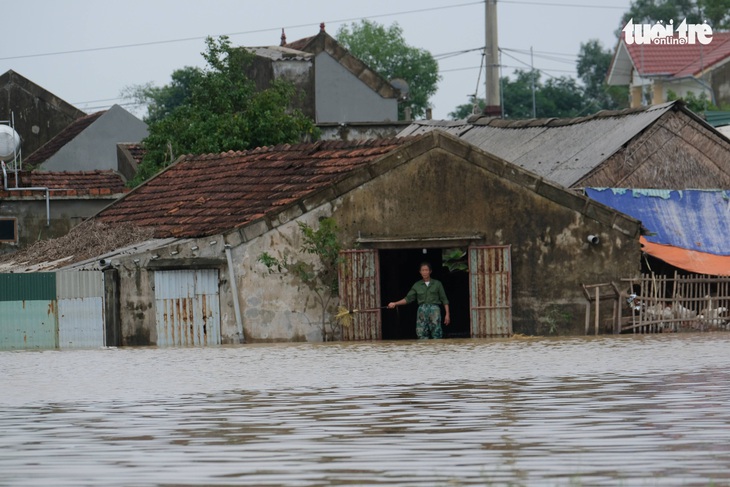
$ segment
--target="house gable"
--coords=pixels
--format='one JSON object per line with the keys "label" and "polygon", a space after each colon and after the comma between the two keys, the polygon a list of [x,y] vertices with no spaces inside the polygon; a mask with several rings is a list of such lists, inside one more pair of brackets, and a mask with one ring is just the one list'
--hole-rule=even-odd
{"label": "house gable", "polygon": [[40,149],[30,156],[26,162],[46,171],[71,171],[118,170],[117,148],[116,144],[120,142],[139,142],[147,136],[148,132],[146,124],[118,105],[114,105],[110,110],[90,115],[78,120]]}
{"label": "house gable", "polygon": [[594,170],[575,183],[573,187],[625,187],[666,189],[699,188],[713,189],[720,188],[730,188],[730,140],[683,106],[678,109],[669,111],[656,120],[652,125],[635,136]]}
{"label": "house gable", "polygon": [[[622,180],[632,172],[636,187],[684,187],[691,182],[694,187],[718,188],[718,181],[726,181],[730,166],[730,141],[689,110],[682,102],[677,101],[654,106],[615,111],[602,111],[590,116],[573,119],[508,120],[489,118],[478,118],[465,121],[417,121],[401,132],[400,136],[410,136],[442,129],[482,149],[566,187],[601,186],[627,186]],[[662,174],[658,176],[650,171],[636,171],[637,166],[646,161],[662,166]],[[678,174],[663,174],[673,171],[678,164]]]}
{"label": "house gable", "polygon": [[29,155],[51,139],[76,119],[83,117],[85,113],[14,71],[10,70],[0,76],[0,119],[9,120],[13,115],[16,131],[20,134],[22,141],[21,151],[25,155]]}

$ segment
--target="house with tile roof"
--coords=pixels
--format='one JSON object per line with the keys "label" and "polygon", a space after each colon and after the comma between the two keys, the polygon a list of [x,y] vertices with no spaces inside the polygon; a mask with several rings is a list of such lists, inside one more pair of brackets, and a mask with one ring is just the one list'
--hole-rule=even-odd
{"label": "house with tile roof", "polygon": [[511,120],[477,116],[468,120],[446,121],[417,121],[401,132],[400,136],[411,136],[437,130],[446,131],[473,145],[537,174],[545,179],[569,188],[600,187],[625,187],[667,189],[730,189],[730,139],[719,132],[679,101],[617,111],[602,111],[592,115],[571,119],[545,119]]}
{"label": "house with tile roof", "polygon": [[14,127],[21,137],[21,153],[25,155],[30,154],[47,142],[76,119],[83,117],[85,113],[28,79],[13,70],[9,70],[0,76],[0,121],[14,121]]}
{"label": "house with tile roof", "polygon": [[23,166],[42,171],[118,171],[117,143],[138,143],[148,135],[148,125],[117,104],[109,109],[81,117],[70,124],[44,145],[23,159]]}
{"label": "house with tile roof", "polygon": [[[299,96],[294,105],[321,126],[326,127],[332,124],[335,128],[340,124],[389,124],[398,121],[398,100],[400,93],[389,82],[351,54],[326,32],[323,24],[319,33],[314,36],[287,43],[284,34],[280,46],[252,47],[246,48],[256,56],[246,72],[259,88],[265,88],[278,79],[284,79],[293,83]],[[391,128],[391,136],[396,134]]]}
{"label": "house with tile roof", "polygon": [[0,254],[12,253],[37,241],[55,238],[65,235],[74,226],[97,213],[128,191],[121,176],[113,171],[91,171],[57,172],[24,171],[13,172],[3,168],[3,185],[0,189]]}
{"label": "house with tile roof", "polygon": [[[271,274],[258,258],[265,252],[280,257],[298,252],[302,243],[300,222],[316,228],[323,217],[335,219],[342,248],[339,283],[339,306],[359,310],[339,337],[346,340],[415,339],[415,306],[405,306],[396,311],[379,309],[384,303],[402,298],[417,279],[420,261],[431,261],[435,277],[444,283],[451,306],[452,324],[446,328],[446,337],[492,337],[523,333],[547,333],[545,317],[561,317],[551,325],[564,334],[582,333],[585,303],[581,284],[616,281],[639,271],[641,223],[445,133],[436,131],[416,137],[349,142],[321,141],[317,143],[264,147],[242,152],[185,156],[99,213],[94,219],[107,225],[130,225],[153,229],[155,238],[71,265],[66,270],[97,270],[102,262],[115,268],[120,336],[124,345],[196,345],[266,341],[321,341],[323,336],[316,324],[322,317],[311,290],[290,273]],[[452,258],[467,266],[468,271],[447,267]],[[329,308],[327,316],[332,319],[337,310]]]}
{"label": "house with tile roof", "polygon": [[607,84],[630,87],[631,99],[630,106],[633,108],[645,105],[666,103],[669,90],[681,97],[685,97],[691,92],[698,96],[703,93],[716,105],[730,104],[730,32],[714,32],[710,43],[659,44],[627,43],[623,33],[614,53],[607,77]]}

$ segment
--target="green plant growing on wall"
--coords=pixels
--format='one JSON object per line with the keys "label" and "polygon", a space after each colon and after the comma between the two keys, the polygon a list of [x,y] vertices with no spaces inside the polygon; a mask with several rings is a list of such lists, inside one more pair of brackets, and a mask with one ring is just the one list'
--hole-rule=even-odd
{"label": "green plant growing on wall", "polygon": [[559,328],[567,325],[571,322],[573,315],[563,307],[555,304],[552,304],[546,308],[542,322],[547,326],[547,335],[554,335],[558,333]]}
{"label": "green plant growing on wall", "polygon": [[[321,311],[321,320],[317,325],[321,332],[324,341],[334,340],[339,334],[339,322],[327,319],[328,313],[331,315],[330,305],[333,298],[338,295],[338,276],[337,271],[339,262],[341,246],[337,236],[338,228],[335,221],[329,217],[320,219],[317,230],[305,222],[297,222],[302,238],[302,244],[296,254],[286,253],[278,258],[273,256],[267,252],[260,254],[257,260],[267,267],[269,273],[287,273],[295,277],[313,292]],[[306,255],[312,255],[316,257],[314,262],[302,258]]]}

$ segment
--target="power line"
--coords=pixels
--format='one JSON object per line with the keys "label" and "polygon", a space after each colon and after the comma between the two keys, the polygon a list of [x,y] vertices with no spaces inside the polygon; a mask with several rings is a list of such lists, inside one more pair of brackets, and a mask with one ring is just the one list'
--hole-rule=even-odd
{"label": "power line", "polygon": [[[211,36],[197,36],[191,37],[120,45],[61,51],[13,56],[0,58],[0,61],[72,54],[140,47],[192,41],[205,39]],[[362,17],[358,17],[325,21],[325,23],[339,23],[355,21],[366,19],[388,17],[448,9],[458,8],[477,5],[482,5],[484,1],[474,1],[460,4],[389,13],[387,14],[379,14]],[[224,34],[220,34],[214,37],[222,35],[230,37],[242,35],[276,31],[279,31],[282,27],[268,28]],[[293,29],[307,27],[315,25],[311,23],[306,24],[292,25],[283,27],[285,29]]]}
{"label": "power line", "polygon": [[606,9],[625,10],[627,8],[613,5],[592,5],[580,4],[560,3],[538,2],[534,1],[516,0],[499,0],[499,3],[513,4],[530,5],[539,6],[558,7],[581,8]]}

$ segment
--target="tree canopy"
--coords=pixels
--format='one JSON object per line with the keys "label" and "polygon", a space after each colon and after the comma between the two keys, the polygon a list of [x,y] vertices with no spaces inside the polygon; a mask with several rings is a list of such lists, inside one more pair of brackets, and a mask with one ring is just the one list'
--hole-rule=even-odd
{"label": "tree canopy", "polygon": [[617,34],[629,20],[633,19],[634,23],[654,23],[660,21],[667,23],[671,20],[675,20],[675,26],[685,19],[690,23],[699,24],[706,20],[714,30],[725,30],[730,28],[730,0],[633,0],[628,10],[623,16],[621,25]]}
{"label": "tree canopy", "polygon": [[353,23],[348,26],[343,26],[337,31],[336,39],[354,55],[366,63],[369,67],[389,81],[398,78],[405,80],[409,85],[409,98],[399,105],[399,116],[403,117],[403,109],[407,106],[411,108],[413,117],[422,117],[429,106],[429,100],[436,92],[439,79],[438,63],[427,50],[409,46],[404,39],[402,29],[396,22],[387,27],[368,20],[363,20],[359,23]]}
{"label": "tree canopy", "polygon": [[[585,113],[590,107],[582,89],[572,77],[553,77],[542,83],[540,73],[536,70],[515,70],[513,74],[514,78],[501,77],[501,88],[503,104],[504,118],[518,119],[533,118],[533,81],[535,85],[534,106],[536,118],[560,117],[574,117]],[[458,106],[449,116],[455,119],[467,118],[473,114],[474,99],[471,103]],[[477,100],[479,114],[484,106],[484,99]]]}
{"label": "tree canopy", "polygon": [[189,153],[201,154],[250,149],[260,146],[297,142],[305,138],[318,136],[318,131],[313,122],[299,111],[289,108],[296,92],[290,83],[275,81],[269,89],[258,91],[253,82],[245,75],[243,66],[251,61],[253,54],[242,48],[233,48],[226,36],[216,39],[206,38],[206,51],[202,54],[207,64],[205,68],[187,67],[174,71],[171,83],[160,88],[147,85],[130,89],[132,96],[148,103],[148,116],[144,119],[149,125],[149,136],[142,142],[147,152],[132,185],[138,185],[175,160],[178,156]]}

